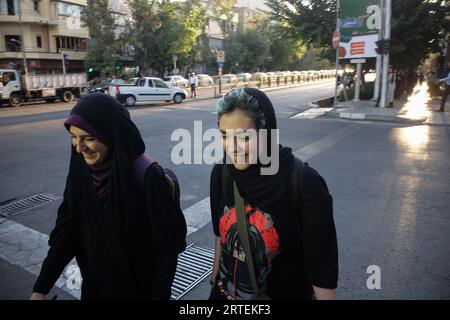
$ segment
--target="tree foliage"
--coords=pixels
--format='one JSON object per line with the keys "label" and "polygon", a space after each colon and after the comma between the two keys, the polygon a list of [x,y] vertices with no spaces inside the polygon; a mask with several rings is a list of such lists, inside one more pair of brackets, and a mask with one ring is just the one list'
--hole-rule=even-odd
{"label": "tree foliage", "polygon": [[[391,63],[398,69],[415,69],[430,53],[439,51],[439,40],[449,32],[449,21],[445,17],[449,12],[449,7],[445,5],[445,1],[414,0],[392,0]],[[285,32],[296,39],[301,39],[311,46],[329,49],[323,52],[330,60],[335,59],[331,45],[332,39],[332,33],[336,25],[336,0],[287,0],[283,1],[273,0],[267,0],[266,4],[271,10],[272,18],[280,22]]]}
{"label": "tree foliage", "polygon": [[96,71],[103,75],[110,75],[114,73],[114,68],[121,50],[122,43],[120,39],[115,39],[115,21],[109,10],[105,10],[108,6],[108,0],[88,0],[86,6],[82,12],[81,19],[84,26],[88,28],[90,36],[88,50],[86,60],[87,67],[91,67]]}
{"label": "tree foliage", "polygon": [[195,60],[197,44],[197,38],[204,23],[204,17],[205,9],[193,0],[182,2],[174,2],[167,0],[158,1],[138,0],[130,0],[129,4],[131,8],[133,17],[133,23],[130,29],[129,38],[135,49],[135,59],[141,70],[153,69],[161,73],[166,69],[172,69],[173,63],[173,56],[177,56],[177,66],[190,64]]}

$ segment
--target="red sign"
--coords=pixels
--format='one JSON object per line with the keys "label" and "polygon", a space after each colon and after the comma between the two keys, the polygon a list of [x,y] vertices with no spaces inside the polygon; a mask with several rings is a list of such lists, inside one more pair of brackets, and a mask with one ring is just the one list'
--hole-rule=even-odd
{"label": "red sign", "polygon": [[364,54],[365,52],[365,41],[360,41],[356,42],[352,42],[350,45],[351,51],[350,49],[350,54],[353,55]]}
{"label": "red sign", "polygon": [[333,33],[332,42],[333,47],[336,48],[339,46],[339,42],[340,38],[339,33],[338,31],[334,31]]}

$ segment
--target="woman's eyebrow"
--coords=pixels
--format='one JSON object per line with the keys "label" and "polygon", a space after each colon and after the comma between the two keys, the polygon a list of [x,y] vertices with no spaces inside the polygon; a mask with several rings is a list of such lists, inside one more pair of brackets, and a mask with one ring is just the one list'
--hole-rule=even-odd
{"label": "woman's eyebrow", "polygon": [[88,134],[76,135],[72,133],[69,134],[73,137],[83,137],[81,138],[86,137],[93,137],[93,135]]}

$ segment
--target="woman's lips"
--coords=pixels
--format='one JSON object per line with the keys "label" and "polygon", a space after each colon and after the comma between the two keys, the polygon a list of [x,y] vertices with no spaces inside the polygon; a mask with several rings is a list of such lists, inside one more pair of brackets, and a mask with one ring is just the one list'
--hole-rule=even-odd
{"label": "woman's lips", "polygon": [[86,158],[93,158],[94,156],[94,152],[89,153],[85,152],[83,152],[83,156]]}

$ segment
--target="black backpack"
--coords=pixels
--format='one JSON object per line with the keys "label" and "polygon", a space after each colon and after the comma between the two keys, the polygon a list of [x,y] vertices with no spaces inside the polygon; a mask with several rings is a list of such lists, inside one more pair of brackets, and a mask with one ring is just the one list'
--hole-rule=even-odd
{"label": "black backpack", "polygon": [[[148,167],[154,163],[156,163],[156,161],[150,157],[144,154],[138,156],[134,162],[134,167],[135,177],[138,184],[142,189],[144,185],[144,179],[145,173]],[[173,171],[167,168],[163,168],[166,178],[166,179],[171,187],[172,191],[172,196],[178,205],[180,205],[180,188],[179,183],[177,177]]]}

